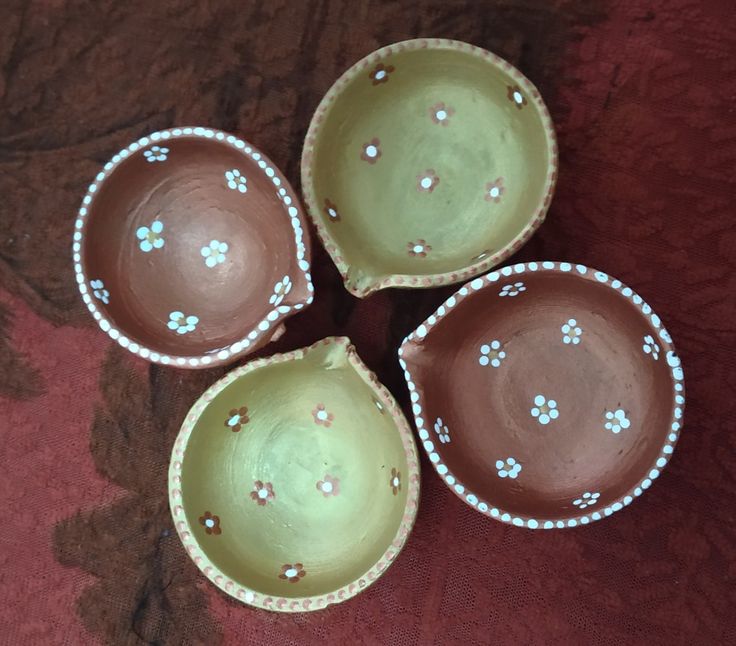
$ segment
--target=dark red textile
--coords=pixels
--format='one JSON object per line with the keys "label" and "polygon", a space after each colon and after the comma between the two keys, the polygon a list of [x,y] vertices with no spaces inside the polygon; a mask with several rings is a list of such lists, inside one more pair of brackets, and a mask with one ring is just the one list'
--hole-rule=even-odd
{"label": "dark red textile", "polygon": [[[5,0],[0,6],[0,489],[4,512],[0,524],[0,644],[416,644],[736,644],[736,231],[733,202],[736,195],[736,14],[732,0],[522,0],[399,2],[360,0],[142,1]],[[559,128],[560,181],[547,221],[514,260],[571,260],[607,271],[642,293],[668,326],[683,360],[688,398],[685,429],[670,465],[641,500],[594,525],[561,531],[531,531],[499,524],[471,510],[450,493],[423,459],[422,500],[414,533],[396,563],[378,583],[348,603],[306,615],[281,616],[235,603],[209,584],[187,559],[172,528],[166,502],[165,471],[171,444],[188,407],[224,370],[189,372],[151,366],[114,346],[88,316],[77,293],[70,260],[71,233],[79,201],[100,165],[125,144],[151,131],[175,125],[207,125],[238,133],[265,150],[297,186],[301,145],[312,111],[333,80],[354,61],[381,45],[419,35],[467,40],[510,59],[538,85]],[[381,292],[362,302],[347,295],[330,260],[315,248],[316,303],[288,323],[288,333],[267,352],[293,349],[330,334],[349,334],[364,359],[404,404],[408,398],[394,354],[399,342],[449,291]]]}

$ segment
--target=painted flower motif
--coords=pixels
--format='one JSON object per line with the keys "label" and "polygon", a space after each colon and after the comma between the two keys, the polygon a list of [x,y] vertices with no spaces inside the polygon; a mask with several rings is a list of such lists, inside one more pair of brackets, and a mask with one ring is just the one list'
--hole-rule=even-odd
{"label": "painted flower motif", "polygon": [[390,74],[394,72],[395,68],[391,65],[386,66],[382,63],[378,63],[371,73],[368,75],[371,79],[374,86],[384,83],[388,82]]}
{"label": "painted flower motif", "polygon": [[431,193],[440,182],[440,178],[433,169],[427,169],[421,174],[417,176],[417,190],[421,192],[426,192]]}
{"label": "painted flower motif", "polygon": [[497,460],[495,464],[499,478],[507,478],[516,479],[523,468],[513,457],[509,457],[505,460]]}
{"label": "painted flower motif", "polygon": [[401,472],[392,467],[391,474],[391,478],[389,483],[395,496],[401,491]]}
{"label": "painted flower motif", "polygon": [[435,124],[439,124],[443,126],[449,125],[449,119],[455,112],[454,108],[448,106],[443,102],[439,102],[429,108],[430,117]]}
{"label": "painted flower motif", "polygon": [[448,428],[441,418],[438,417],[434,425],[434,430],[438,437],[441,443],[448,443],[451,441],[449,429]]}
{"label": "painted flower motif", "polygon": [[321,492],[325,498],[338,495],[340,490],[339,487],[341,481],[337,478],[325,473],[324,479],[317,482],[316,485],[317,490]]}
{"label": "painted flower motif", "polygon": [[265,483],[257,479],[254,483],[254,487],[250,494],[251,499],[256,502],[260,506],[264,506],[271,500],[275,499],[275,492],[274,494],[272,483],[269,482]]}
{"label": "painted flower motif", "polygon": [[485,366],[490,365],[495,368],[499,367],[502,361],[506,357],[506,353],[503,349],[503,346],[499,340],[494,340],[489,344],[485,344],[480,347],[480,353],[479,362],[481,366]]}
{"label": "painted flower motif", "polygon": [[571,318],[566,323],[561,326],[561,331],[563,334],[563,344],[571,344],[575,345],[581,342],[582,329],[577,324],[576,319]]}
{"label": "painted flower motif", "polygon": [[585,491],[580,498],[574,500],[572,504],[580,508],[580,509],[584,509],[597,503],[600,496],[600,492],[589,492]]}
{"label": "painted flower motif", "polygon": [[381,156],[380,141],[378,138],[373,138],[370,142],[362,145],[361,159],[373,165]]}
{"label": "painted flower motif", "polygon": [[534,407],[530,410],[532,417],[536,418],[541,425],[547,425],[550,421],[559,418],[559,413],[556,401],[552,399],[547,400],[542,394],[535,396],[534,403]]}
{"label": "painted flower motif", "polygon": [[194,331],[199,320],[198,317],[192,315],[186,316],[181,311],[175,311],[170,313],[170,319],[167,325],[169,329],[175,331],[179,334],[183,334]]}
{"label": "painted flower motif", "polygon": [[151,224],[150,228],[145,226],[139,227],[136,232],[136,236],[140,241],[139,245],[141,250],[145,252],[151,252],[154,248],[158,249],[163,247],[165,243],[164,239],[160,235],[163,229],[163,222],[156,220]]}
{"label": "painted flower motif", "polygon": [[340,221],[341,217],[338,210],[337,211],[337,206],[328,199],[325,199],[324,204],[324,211],[325,213],[331,221]]}
{"label": "painted flower motif", "polygon": [[334,415],[326,410],[324,405],[320,403],[312,412],[315,421],[318,425],[322,425],[328,428],[330,427],[334,419]]}
{"label": "painted flower motif", "polygon": [[292,283],[289,276],[284,276],[280,281],[275,284],[273,292],[269,300],[269,303],[276,307],[279,306],[287,294],[291,291]]}
{"label": "painted flower motif", "polygon": [[617,434],[622,430],[628,429],[630,426],[630,421],[627,417],[625,411],[622,409],[618,409],[614,411],[607,410],[605,413],[605,429],[611,431],[615,434]]}
{"label": "painted flower motif", "polygon": [[247,193],[247,182],[246,177],[242,175],[238,169],[232,169],[225,172],[225,178],[229,189],[236,190],[241,193]]}
{"label": "painted flower motif", "polygon": [[109,297],[110,295],[108,290],[104,288],[104,284],[103,281],[98,279],[99,280],[91,280],[90,285],[93,291],[93,295],[105,304],[109,304]]}
{"label": "painted flower motif", "polygon": [[302,563],[296,563],[294,564],[284,564],[281,568],[280,574],[277,576],[283,580],[287,580],[293,583],[296,583],[307,574]]}
{"label": "painted flower motif", "polygon": [[495,181],[489,182],[485,185],[484,199],[487,201],[492,201],[496,203],[500,202],[502,196],[505,191],[505,188],[503,184],[504,180],[503,177],[498,177]]}
{"label": "painted flower motif", "polygon": [[514,104],[520,111],[528,102],[526,98],[522,93],[521,88],[517,85],[512,86],[507,86],[507,98],[514,103]]}
{"label": "painted flower motif", "polygon": [[221,534],[220,519],[217,515],[212,515],[209,511],[205,511],[203,516],[199,518],[199,523],[205,528],[205,532],[209,535],[213,534],[217,535]]}
{"label": "painted flower motif", "polygon": [[428,253],[432,250],[432,247],[426,243],[425,239],[420,239],[415,242],[409,242],[407,245],[409,255],[422,258],[426,257]]}
{"label": "painted flower motif", "polygon": [[651,335],[646,335],[643,340],[644,342],[642,347],[644,352],[647,354],[651,354],[654,360],[658,360],[659,355],[660,351],[660,347]]}
{"label": "painted flower motif", "polygon": [[231,409],[229,412],[227,417],[224,422],[224,426],[235,432],[239,432],[243,425],[247,424],[250,420],[248,414],[248,408],[244,406],[237,409]]}
{"label": "painted flower motif", "polygon": [[225,255],[229,248],[227,243],[216,240],[211,240],[208,246],[201,247],[200,254],[205,258],[205,263],[208,267],[212,268],[225,261],[226,257]]}
{"label": "painted flower motif", "polygon": [[165,147],[160,147],[157,145],[153,145],[150,149],[146,150],[143,154],[147,161],[150,163],[158,161],[165,161],[169,152],[169,149]]}
{"label": "painted flower motif", "polygon": [[513,297],[526,290],[526,288],[523,282],[516,282],[516,283],[504,285],[500,291],[499,296],[503,297],[508,296]]}

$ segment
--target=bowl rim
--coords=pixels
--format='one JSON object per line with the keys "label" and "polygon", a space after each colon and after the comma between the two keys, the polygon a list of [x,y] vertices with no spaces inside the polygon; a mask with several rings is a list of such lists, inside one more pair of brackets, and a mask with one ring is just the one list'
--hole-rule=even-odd
{"label": "bowl rim", "polygon": [[[619,511],[648,489],[671,458],[684,422],[685,391],[683,370],[670,335],[655,312],[638,294],[620,281],[603,272],[583,265],[566,262],[534,261],[506,266],[467,283],[451,296],[430,316],[405,338],[397,353],[411,397],[412,410],[420,441],[436,472],[452,492],[471,507],[496,520],[517,526],[533,529],[550,529],[585,525]],[[473,293],[508,277],[524,275],[524,272],[572,274],[584,279],[602,284],[622,295],[638,309],[650,328],[650,333],[662,347],[662,355],[671,372],[672,384],[672,409],[668,432],[657,456],[640,481],[613,502],[601,509],[584,514],[539,520],[522,514],[512,514],[489,503],[464,485],[462,481],[451,473],[434,447],[429,428],[422,419],[423,397],[421,386],[416,383],[404,355],[409,344],[417,344],[429,334],[430,330],[458,304]]]}
{"label": "bowl rim", "polygon": [[[311,119],[304,141],[301,160],[301,183],[306,211],[314,225],[318,236],[340,273],[347,291],[356,296],[362,298],[382,289],[394,287],[428,288],[453,284],[469,279],[501,263],[525,244],[545,219],[556,184],[558,168],[558,147],[553,123],[548,109],[535,85],[512,64],[490,51],[463,41],[438,38],[419,38],[401,41],[380,48],[370,53],[348,68],[332,85],[319,103]],[[395,274],[379,276],[374,282],[362,288],[351,282],[349,272],[351,265],[343,258],[341,248],[333,236],[318,201],[314,184],[313,168],[315,147],[320,137],[323,124],[335,101],[345,87],[370,66],[381,62],[389,55],[422,49],[459,51],[483,61],[500,70],[518,84],[530,99],[530,104],[536,108],[545,134],[549,156],[544,190],[539,202],[529,216],[526,224],[516,237],[496,253],[487,256],[468,266],[461,267],[455,270],[422,276],[414,274]]]}
{"label": "bowl rim", "polygon": [[[177,533],[188,555],[207,578],[228,595],[250,606],[281,612],[305,612],[318,610],[350,599],[379,579],[396,559],[403,548],[413,528],[417,516],[420,488],[420,468],[417,448],[409,422],[389,390],[363,362],[348,337],[327,337],[311,345],[291,351],[253,360],[232,370],[207,389],[197,400],[186,415],[173,446],[168,472],[168,490],[169,506]],[[317,349],[329,344],[343,349],[350,364],[363,380],[370,386],[397,426],[407,460],[408,489],[402,520],[393,539],[382,556],[365,572],[355,580],[329,593],[302,597],[285,597],[263,594],[231,579],[212,562],[200,545],[188,522],[182,500],[181,481],[182,464],[190,436],[203,411],[220,392],[238,378],[269,365],[303,359]]]}
{"label": "bowl rim", "polygon": [[[146,360],[157,364],[185,368],[208,368],[228,363],[258,347],[260,341],[267,337],[264,333],[278,328],[278,323],[312,303],[314,292],[310,271],[310,245],[305,216],[297,195],[289,182],[270,159],[254,145],[234,135],[215,129],[197,126],[180,126],[157,131],[133,141],[117,153],[104,165],[88,188],[82,200],[74,227],[72,253],[76,281],[84,303],[102,330],[122,347]],[[225,347],[200,355],[176,355],[152,349],[127,336],[95,303],[84,257],[85,235],[88,218],[97,192],[123,161],[136,152],[150,145],[156,145],[176,139],[196,137],[207,139],[228,145],[256,164],[260,170],[272,184],[278,198],[286,205],[293,230],[298,270],[304,275],[308,296],[291,305],[280,305],[275,307],[253,328],[240,339],[232,342]]]}

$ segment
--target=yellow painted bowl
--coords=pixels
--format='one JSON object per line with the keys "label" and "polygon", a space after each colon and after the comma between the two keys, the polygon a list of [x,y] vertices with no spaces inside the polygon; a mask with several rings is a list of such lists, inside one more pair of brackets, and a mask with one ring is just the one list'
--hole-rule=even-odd
{"label": "yellow painted bowl", "polygon": [[389,286],[428,287],[463,281],[501,262],[523,244],[543,221],[554,189],[557,164],[557,148],[552,122],[537,89],[513,66],[488,51],[455,40],[421,39],[402,42],[377,50],[350,68],[330,89],[316,110],[306,137],[302,160],[302,185],[308,211],[325,246],[343,276],[347,290],[360,297]]}
{"label": "yellow painted bowl", "polygon": [[407,422],[390,393],[363,364],[346,338],[328,338],[309,348],[254,361],[229,373],[205,392],[189,412],[174,446],[169,473],[169,499],[176,528],[185,548],[200,570],[223,591],[248,604],[276,611],[299,612],[315,610],[346,600],[374,582],[390,565],[403,546],[414,523],[419,495],[419,466],[414,440]]}

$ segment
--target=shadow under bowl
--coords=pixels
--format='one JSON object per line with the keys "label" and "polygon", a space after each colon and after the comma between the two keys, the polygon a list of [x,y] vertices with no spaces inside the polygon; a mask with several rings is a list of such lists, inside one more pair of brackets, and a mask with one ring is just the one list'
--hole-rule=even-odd
{"label": "shadow under bowl", "polygon": [[315,610],[346,600],[374,582],[397,557],[414,523],[419,496],[419,466],[413,436],[407,422],[386,388],[367,370],[346,338],[328,338],[306,349],[254,361],[229,373],[202,396],[187,416],[174,446],[169,473],[170,506],[179,536],[192,559],[210,580],[230,595],[251,605],[277,611],[296,612]]}
{"label": "shadow under bowl", "polygon": [[332,86],[316,110],[307,133],[302,160],[302,185],[308,210],[327,249],[344,278],[347,290],[360,297],[387,286],[429,287],[462,281],[494,266],[516,251],[541,224],[551,199],[556,178],[557,150],[552,121],[537,89],[512,65],[487,51],[460,41],[418,38],[379,49],[353,66]]}
{"label": "shadow under bowl", "polygon": [[411,393],[419,437],[441,479],[466,503],[497,520],[531,528],[569,527],[594,521],[618,511],[648,488],[670,459],[681,429],[685,399],[683,372],[668,333],[651,307],[629,288],[605,273],[569,263],[533,262],[503,268],[467,283],[407,338],[398,353]]}
{"label": "shadow under bowl", "polygon": [[73,250],[76,275],[84,301],[102,329],[123,347],[152,362],[190,368],[199,368],[221,364],[258,349],[283,332],[282,321],[312,302],[309,242],[301,206],[290,184],[267,157],[242,139],[212,129],[183,127],[158,132],[132,143],[104,166],[85,196],[76,225]]}

